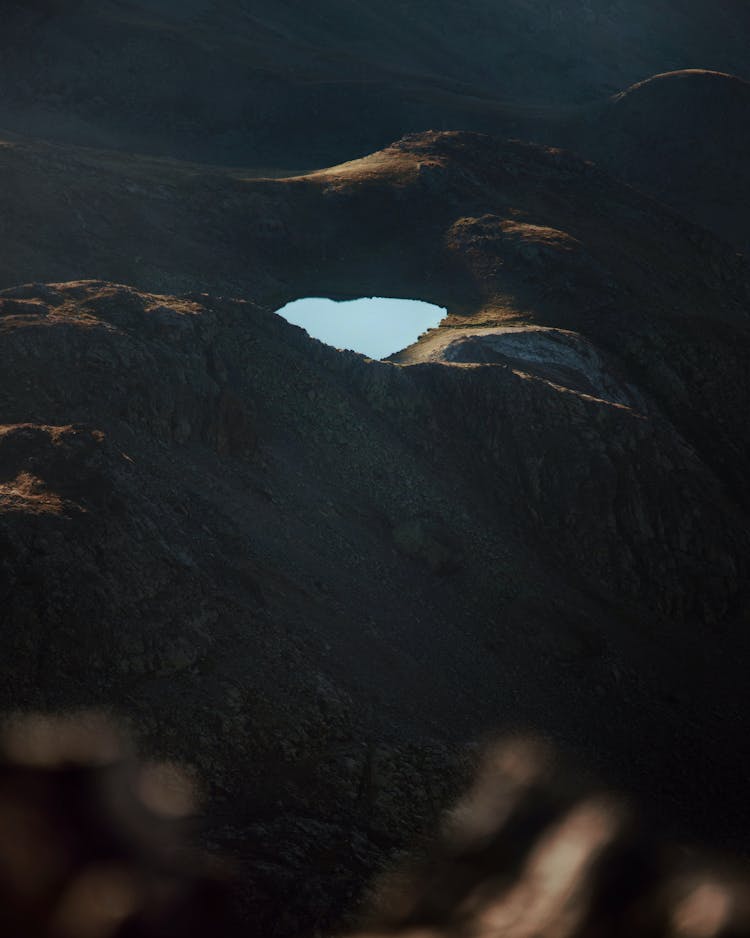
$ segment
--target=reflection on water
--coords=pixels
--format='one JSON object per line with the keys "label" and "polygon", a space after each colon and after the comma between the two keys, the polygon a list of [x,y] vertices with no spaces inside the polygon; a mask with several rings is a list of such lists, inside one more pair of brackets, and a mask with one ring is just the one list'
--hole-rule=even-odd
{"label": "reflection on water", "polygon": [[343,302],[322,298],[306,298],[291,302],[278,311],[286,320],[305,329],[311,336],[337,348],[350,349],[376,359],[384,358],[410,345],[428,328],[435,327],[446,314],[447,310],[422,301],[374,297]]}

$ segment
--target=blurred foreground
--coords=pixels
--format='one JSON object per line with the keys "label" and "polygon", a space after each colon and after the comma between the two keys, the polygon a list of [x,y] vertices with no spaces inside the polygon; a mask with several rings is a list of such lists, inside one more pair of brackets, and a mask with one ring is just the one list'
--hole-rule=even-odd
{"label": "blurred foreground", "polygon": [[[627,805],[559,765],[555,754],[537,742],[515,739],[490,747],[470,791],[446,817],[441,833],[423,843],[408,866],[388,874],[373,890],[372,910],[363,935],[494,936],[505,938],[554,938],[639,935],[696,938],[750,935],[750,874],[736,863],[654,843]],[[16,938],[106,938],[214,936],[249,934],[239,921],[233,897],[242,886],[232,882],[230,864],[210,857],[195,847],[199,790],[190,772],[170,763],[139,763],[123,738],[103,716],[90,714],[12,717],[4,725],[0,774],[0,935]]]}
{"label": "blurred foreground", "polygon": [[196,791],[187,773],[172,764],[137,763],[123,738],[106,719],[94,713],[60,717],[30,716],[9,720],[3,734],[3,760],[0,778],[0,935],[15,938],[54,936],[58,938],[125,938],[211,936],[238,934],[230,925],[231,905],[229,885],[218,864],[191,847],[191,816],[196,808]]}

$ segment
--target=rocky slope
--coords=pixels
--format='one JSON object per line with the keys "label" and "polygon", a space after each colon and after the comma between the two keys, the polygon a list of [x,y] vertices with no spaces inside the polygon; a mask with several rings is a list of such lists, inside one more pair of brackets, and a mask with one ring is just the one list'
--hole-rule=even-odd
{"label": "rocky slope", "polygon": [[[243,282],[259,301],[220,300],[198,292],[178,298],[97,281],[6,288],[1,297],[2,616],[5,640],[3,708],[102,707],[132,721],[143,749],[190,762],[208,787],[212,840],[241,854],[254,923],[287,934],[329,921],[351,902],[364,877],[442,805],[462,778],[463,745],[501,727],[530,727],[584,757],[610,782],[646,797],[654,817],[673,831],[743,848],[748,833],[739,773],[746,772],[744,740],[748,528],[744,489],[748,270],[718,242],[581,162],[559,152],[448,133],[408,139],[364,161],[288,182],[246,182],[220,175],[197,184],[234,193],[237,214],[260,196],[273,206],[225,263],[257,258]],[[379,292],[424,289],[456,312],[395,362],[375,362],[321,345],[273,315],[269,301],[338,283],[354,292],[356,282]],[[392,238],[405,206],[423,237]],[[157,280],[160,255],[154,250],[142,280]],[[70,171],[50,150],[49,173]],[[606,234],[595,221],[603,203],[609,207]],[[36,270],[60,261],[41,252]],[[201,206],[173,200],[188,217]],[[19,172],[37,172],[29,159],[18,161]]]}
{"label": "rocky slope", "polygon": [[368,158],[301,177],[268,181],[201,167],[130,158],[12,139],[0,152],[0,163],[6,179],[4,217],[8,239],[0,267],[0,283],[90,275],[156,292],[195,290],[249,297],[274,306],[303,295],[411,295],[450,309],[449,326],[523,323],[581,331],[613,353],[659,401],[687,438],[711,457],[720,476],[743,498],[748,428],[740,405],[748,389],[743,344],[747,328],[748,276],[746,262],[720,241],[576,157],[558,150],[459,133],[414,135]]}
{"label": "rocky slope", "polygon": [[[746,83],[726,75],[694,71],[659,76],[607,101],[604,96],[654,72],[698,63],[746,74],[746,4],[533,3],[448,5],[425,17],[423,4],[324,3],[311,19],[290,3],[40,2],[2,5],[0,177],[0,582],[0,710],[102,708],[130,724],[142,750],[186,762],[206,789],[205,841],[229,851],[243,866],[245,918],[265,934],[309,934],[341,919],[369,876],[439,812],[466,776],[478,738],[503,728],[532,730],[574,753],[608,782],[642,798],[653,827],[747,852],[748,572],[750,269],[742,255]],[[286,301],[310,294],[412,296],[447,307],[446,321],[385,363],[323,346],[272,313]],[[402,133],[434,122],[537,138],[537,145],[464,131]],[[333,162],[373,149],[367,157],[294,176],[280,169]],[[569,65],[582,47],[593,50],[587,67]],[[254,171],[218,168],[216,162],[255,164]]]}

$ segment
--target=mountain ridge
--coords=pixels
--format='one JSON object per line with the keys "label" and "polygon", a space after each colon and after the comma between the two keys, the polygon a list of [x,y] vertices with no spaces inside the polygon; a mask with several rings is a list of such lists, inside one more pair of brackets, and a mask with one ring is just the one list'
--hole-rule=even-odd
{"label": "mountain ridge", "polygon": [[[300,17],[295,3],[250,2],[177,4],[173,3],[39,3],[37,11],[5,1],[8,21],[0,68],[6,94],[0,124],[64,140],[218,163],[298,166],[322,165],[375,150],[408,131],[458,128],[494,132],[506,108],[529,107],[587,104],[617,92],[651,74],[700,65],[749,77],[744,40],[750,33],[750,21],[744,4],[724,0],[709,13],[705,3],[590,2],[581,4],[515,1],[500,8],[484,0],[462,5],[384,2],[359,5],[326,0],[313,18]],[[346,114],[359,113],[357,122],[346,121]]]}
{"label": "mountain ridge", "polygon": [[[322,3],[312,17],[297,3],[39,2],[0,4],[5,28],[0,41],[0,232],[0,621],[5,641],[0,684],[3,711],[102,709],[131,726],[141,755],[187,763],[206,786],[205,838],[239,863],[245,921],[263,934],[302,935],[340,927],[367,881],[437,817],[464,783],[483,740],[501,728],[542,736],[645,805],[648,824],[672,837],[747,853],[750,834],[745,796],[750,517],[746,480],[750,469],[750,271],[746,251],[748,83],[747,3],[518,2],[453,5]],[[441,325],[382,363],[324,345],[274,314],[285,302],[310,294],[410,296],[448,309]]]}

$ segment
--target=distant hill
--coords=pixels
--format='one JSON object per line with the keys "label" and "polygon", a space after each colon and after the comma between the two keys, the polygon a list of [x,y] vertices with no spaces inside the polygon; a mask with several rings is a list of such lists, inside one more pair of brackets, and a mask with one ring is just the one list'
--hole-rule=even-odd
{"label": "distant hill", "polygon": [[300,168],[323,165],[377,149],[406,132],[434,128],[495,131],[500,120],[523,118],[529,108],[566,107],[601,99],[649,75],[697,65],[750,77],[750,10],[742,0],[720,0],[716,3],[641,0],[570,2],[559,0],[469,0],[462,4],[441,0],[358,2],[354,0],[321,0],[313,11],[292,0],[221,0],[126,2],[122,0],[40,0],[28,5],[3,0],[0,45],[0,126],[62,140],[216,162]]}
{"label": "distant hill", "polygon": [[750,83],[735,76],[705,70],[693,69],[658,75],[640,82],[563,125],[559,122],[533,134],[569,146],[626,181],[630,182],[750,253],[750,236],[747,220],[750,203]]}

